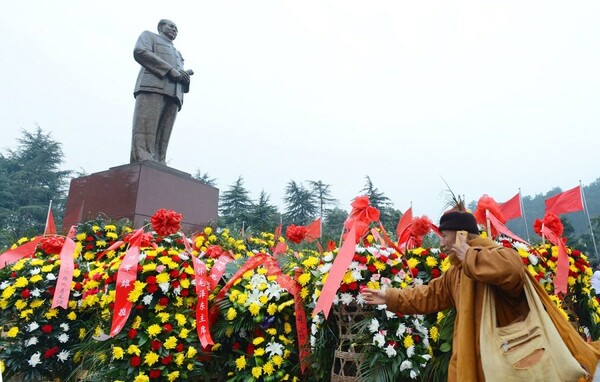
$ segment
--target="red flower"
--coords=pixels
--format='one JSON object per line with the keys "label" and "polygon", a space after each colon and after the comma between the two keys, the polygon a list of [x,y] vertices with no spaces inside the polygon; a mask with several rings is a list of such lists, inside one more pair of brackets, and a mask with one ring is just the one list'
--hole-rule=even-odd
{"label": "red flower", "polygon": [[415,278],[417,277],[419,272],[418,268],[410,268],[410,272],[411,272],[413,277]]}
{"label": "red flower", "polygon": [[174,270],[171,270],[170,274],[171,278],[177,278],[179,275],[179,271],[176,269],[172,269]]}
{"label": "red flower", "polygon": [[547,213],[542,220],[538,219],[534,222],[534,232],[541,236],[542,225],[547,228],[560,237],[564,231],[564,227],[559,217],[552,213]]}
{"label": "red flower", "polygon": [[286,231],[286,235],[289,240],[297,244],[301,243],[304,239],[307,232],[307,228],[303,226],[291,225],[287,227]]}
{"label": "red flower", "polygon": [[165,306],[169,304],[169,299],[167,297],[163,297],[161,298],[160,298],[158,302],[159,304],[160,305]]}
{"label": "red flower", "polygon": [[162,345],[160,341],[155,339],[156,340],[152,340],[151,345],[152,350],[156,351],[160,349]]}
{"label": "red flower", "polygon": [[348,217],[344,223],[345,228],[349,230],[354,226],[356,226],[357,239],[358,238],[362,237],[367,230],[370,223],[374,221],[378,221],[380,217],[380,212],[374,207],[370,205],[369,197],[365,195],[355,198],[351,204],[353,208]]}
{"label": "red flower", "polygon": [[164,331],[168,333],[169,332],[171,332],[173,328],[171,324],[167,323],[165,323],[163,327]]}
{"label": "red flower", "polygon": [[218,245],[210,245],[206,250],[207,257],[208,256],[212,258],[219,258],[223,253],[223,249]]}
{"label": "red flower", "polygon": [[50,358],[58,353],[59,349],[58,346],[54,346],[46,351],[43,356],[46,359]]}
{"label": "red flower", "polygon": [[154,230],[158,235],[163,236],[167,236],[175,233],[179,231],[181,227],[182,214],[177,213],[171,210],[159,209],[151,218],[151,224]]}
{"label": "red flower", "polygon": [[172,359],[172,355],[170,353],[168,356],[164,357],[162,357],[160,362],[164,365],[169,365],[171,363]]}
{"label": "red flower", "polygon": [[176,347],[176,352],[183,352],[184,350],[184,344],[182,343],[178,343]]}
{"label": "red flower", "polygon": [[137,330],[132,328],[132,329],[129,330],[127,335],[129,339],[134,339],[137,335]]}
{"label": "red flower", "polygon": [[421,217],[414,218],[409,228],[411,235],[415,237],[421,237],[427,234],[431,229],[432,221],[426,216],[424,215]]}
{"label": "red flower", "polygon": [[155,284],[148,284],[146,288],[148,292],[152,294],[156,292],[158,290],[158,286]]}
{"label": "red flower", "polygon": [[[143,233],[141,239],[140,247],[150,247],[153,239],[153,237],[151,233]],[[129,233],[123,240],[127,243],[130,243],[132,238],[136,231]]]}
{"label": "red flower", "polygon": [[161,377],[161,370],[157,369],[151,369],[149,373],[149,378],[153,379],[157,379]]}
{"label": "red flower", "polygon": [[41,329],[42,331],[47,334],[51,333],[53,330],[53,329],[52,325],[48,324],[46,324],[41,327]]}
{"label": "red flower", "polygon": [[152,275],[151,275],[147,277],[145,281],[146,281],[147,284],[156,284],[156,276]]}
{"label": "red flower", "polygon": [[432,269],[431,273],[432,277],[432,278],[436,278],[440,276],[441,274],[440,270],[436,269]]}
{"label": "red flower", "polygon": [[21,293],[22,300],[23,299],[28,299],[31,295],[31,293],[29,289],[24,289]]}
{"label": "red flower", "polygon": [[251,356],[254,354],[255,349],[253,344],[251,343],[249,343],[246,350],[246,353]]}
{"label": "red flower", "polygon": [[182,289],[180,293],[181,297],[187,297],[189,294],[189,290],[187,289]]}
{"label": "red flower", "polygon": [[133,367],[138,367],[141,363],[141,358],[139,356],[135,356],[134,354],[130,360],[130,365]]}
{"label": "red flower", "polygon": [[60,236],[49,236],[43,238],[40,243],[40,246],[43,251],[50,255],[60,253],[63,246],[65,238]]}
{"label": "red flower", "polygon": [[473,214],[479,224],[486,225],[487,220],[486,211],[487,210],[501,222],[505,224],[506,220],[500,209],[499,205],[493,198],[486,194],[484,194],[479,200],[476,209]]}

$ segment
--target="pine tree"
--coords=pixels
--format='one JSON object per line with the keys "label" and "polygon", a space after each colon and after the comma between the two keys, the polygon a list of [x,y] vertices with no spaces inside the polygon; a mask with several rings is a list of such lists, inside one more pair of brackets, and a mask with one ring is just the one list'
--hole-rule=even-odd
{"label": "pine tree", "polygon": [[276,207],[270,203],[270,196],[262,189],[258,200],[252,207],[248,219],[249,220],[248,225],[254,232],[272,232],[279,223],[280,215]]}
{"label": "pine tree", "polygon": [[219,205],[220,217],[219,225],[240,229],[247,224],[248,215],[252,207],[252,203],[247,190],[244,186],[244,181],[241,175],[221,196]]}
{"label": "pine tree", "polygon": [[333,198],[330,190],[331,186],[329,184],[325,184],[320,180],[316,181],[308,181],[311,188],[313,194],[317,200],[319,208],[319,216],[323,219],[325,212],[326,208],[325,207],[329,205],[336,206],[337,204],[337,199]]}
{"label": "pine tree", "polygon": [[286,187],[286,192],[284,199],[286,206],[285,218],[286,224],[306,225],[314,220],[319,210],[315,196],[306,188],[302,184],[298,184],[293,180],[288,183]]}
{"label": "pine tree", "polygon": [[202,173],[201,169],[197,169],[194,175],[193,174],[193,178],[207,185],[215,187],[216,185],[216,181],[217,179],[210,176],[208,172]]}

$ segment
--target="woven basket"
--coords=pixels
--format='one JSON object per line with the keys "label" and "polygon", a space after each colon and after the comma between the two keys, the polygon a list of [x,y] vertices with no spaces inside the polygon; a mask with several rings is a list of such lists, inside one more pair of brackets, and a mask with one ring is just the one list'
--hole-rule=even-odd
{"label": "woven basket", "polygon": [[360,365],[364,359],[364,354],[361,353],[361,349],[359,345],[355,344],[352,326],[356,323],[364,319],[364,312],[361,307],[353,303],[349,305],[338,304],[334,306],[333,310],[338,324],[338,345],[334,355],[334,359],[331,376],[331,382],[350,382],[359,381],[361,376],[360,371]]}

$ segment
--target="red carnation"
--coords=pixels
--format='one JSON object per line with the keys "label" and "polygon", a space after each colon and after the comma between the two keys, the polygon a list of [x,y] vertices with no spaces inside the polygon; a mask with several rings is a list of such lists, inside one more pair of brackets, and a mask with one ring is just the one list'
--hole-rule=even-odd
{"label": "red carnation", "polygon": [[151,275],[147,277],[145,281],[148,284],[156,284],[156,276],[152,275]]}
{"label": "red carnation", "polygon": [[64,237],[58,236],[49,236],[43,238],[40,243],[40,246],[43,251],[50,255],[55,254],[59,254],[64,244]]}
{"label": "red carnation", "polygon": [[55,355],[59,352],[59,350],[58,346],[55,346],[49,349],[44,353],[43,357],[47,359],[50,358]]}
{"label": "red carnation", "polygon": [[130,365],[133,367],[138,367],[141,363],[141,358],[138,356],[132,356],[132,358],[130,360]]}
{"label": "red carnation", "polygon": [[21,293],[22,300],[23,299],[28,299],[31,295],[31,293],[29,289],[24,289]]}
{"label": "red carnation", "polygon": [[171,363],[172,359],[172,355],[170,353],[168,356],[164,357],[162,357],[160,362],[164,365],[169,365]]}
{"label": "red carnation", "polygon": [[53,329],[52,325],[48,324],[46,324],[41,327],[41,329],[42,331],[47,334],[51,333],[53,330]]}
{"label": "red carnation", "polygon": [[173,278],[177,278],[179,275],[179,271],[176,269],[174,269],[170,271],[170,277]]}
{"label": "red carnation", "polygon": [[169,299],[166,297],[161,297],[158,302],[159,304],[160,305],[165,306],[169,304]]}
{"label": "red carnation", "polygon": [[160,349],[162,345],[160,341],[155,339],[156,340],[152,340],[151,345],[152,350],[156,351]]}
{"label": "red carnation", "polygon": [[149,373],[149,378],[153,379],[157,379],[161,377],[161,370],[157,369],[151,369]]}
{"label": "red carnation", "polygon": [[158,235],[163,236],[167,236],[175,233],[179,231],[181,227],[182,214],[177,213],[171,210],[159,209],[151,218],[151,224],[154,230]]}
{"label": "red carnation", "polygon": [[431,272],[432,278],[436,278],[440,276],[441,274],[440,270],[434,268]]}
{"label": "red carnation", "polygon": [[500,221],[500,222],[505,223],[506,221],[504,215],[501,211],[499,205],[493,198],[486,194],[484,194],[479,200],[476,209],[473,214],[479,224],[485,225],[487,224],[486,209]]}
{"label": "red carnation", "polygon": [[171,324],[167,323],[165,323],[163,327],[164,331],[168,333],[169,332],[171,332],[173,328]]}
{"label": "red carnation", "polygon": [[129,339],[134,339],[137,335],[137,330],[132,328],[132,329],[129,330],[127,335]]}
{"label": "red carnation", "polygon": [[187,289],[182,289],[180,293],[181,297],[187,297],[189,294],[189,290]]}
{"label": "red carnation", "polygon": [[176,352],[183,352],[185,347],[183,343],[178,343],[176,347]]}
{"label": "red carnation", "polygon": [[246,350],[246,353],[251,356],[254,354],[255,349],[253,344],[251,343],[249,343]]}
{"label": "red carnation", "polygon": [[223,253],[223,249],[218,245],[210,245],[206,250],[207,257],[208,256],[212,258],[219,258]]}
{"label": "red carnation", "polygon": [[156,293],[154,292],[158,291],[158,286],[155,284],[148,284],[146,288],[147,291],[151,294]]}
{"label": "red carnation", "polygon": [[297,244],[301,243],[304,239],[307,232],[307,228],[304,226],[291,225],[287,227],[286,231],[286,235],[289,240]]}

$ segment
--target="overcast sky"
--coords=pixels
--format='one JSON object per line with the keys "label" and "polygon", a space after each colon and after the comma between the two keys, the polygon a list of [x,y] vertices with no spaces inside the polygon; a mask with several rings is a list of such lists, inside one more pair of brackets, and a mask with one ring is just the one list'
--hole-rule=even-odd
{"label": "overcast sky", "polygon": [[519,192],[533,196],[557,186],[565,190],[582,183],[586,185],[600,177],[600,1],[349,1],[196,1],[192,2],[124,1],[23,1],[3,2],[0,18],[0,34],[4,35],[0,66],[2,89],[0,96],[1,149],[13,147],[23,128],[32,132],[36,123],[64,144],[65,168],[93,173],[128,163],[134,102],[132,94],[139,66],[132,58],[133,45],[142,30],[156,31],[157,20],[168,17],[178,25],[179,31],[175,44],[195,74],[173,132],[168,153],[168,166],[193,174],[198,168],[216,178],[221,193],[241,175],[253,199],[264,189],[279,207],[288,181],[323,180],[345,209],[364,185],[366,175],[393,201],[395,209],[406,210],[412,201],[414,213],[437,220],[445,205],[443,176],[455,192],[475,201],[485,192],[501,203]]}

